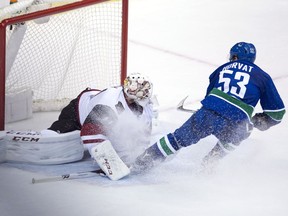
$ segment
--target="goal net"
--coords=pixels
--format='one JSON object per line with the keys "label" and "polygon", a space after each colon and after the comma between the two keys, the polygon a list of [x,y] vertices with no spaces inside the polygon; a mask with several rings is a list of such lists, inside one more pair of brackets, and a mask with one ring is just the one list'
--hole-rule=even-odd
{"label": "goal net", "polygon": [[0,13],[1,24],[0,31],[0,74],[1,78],[0,101],[0,130],[4,129],[5,110],[4,103],[6,94],[6,119],[8,111],[11,115],[11,109],[16,109],[7,105],[7,99],[20,94],[22,99],[31,95],[33,102],[32,111],[48,111],[60,109],[87,87],[100,89],[121,84],[126,76],[128,0],[55,0],[18,0],[18,2],[2,9]]}

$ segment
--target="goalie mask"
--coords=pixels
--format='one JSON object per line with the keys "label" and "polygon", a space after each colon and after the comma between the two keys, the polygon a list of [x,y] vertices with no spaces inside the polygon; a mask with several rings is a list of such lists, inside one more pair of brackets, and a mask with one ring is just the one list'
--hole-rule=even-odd
{"label": "goalie mask", "polygon": [[126,95],[129,99],[132,99],[138,101],[143,101],[150,98],[152,95],[153,86],[149,79],[145,76],[144,76],[139,73],[133,73],[129,75],[128,75],[126,79],[124,81],[124,91]]}

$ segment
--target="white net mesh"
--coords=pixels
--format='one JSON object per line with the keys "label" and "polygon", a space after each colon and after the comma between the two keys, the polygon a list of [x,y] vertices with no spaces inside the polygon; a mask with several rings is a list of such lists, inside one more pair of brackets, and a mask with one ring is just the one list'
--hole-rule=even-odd
{"label": "white net mesh", "polygon": [[107,1],[78,9],[14,25],[6,27],[6,93],[10,94],[24,88],[30,88],[33,92],[33,100],[39,104],[41,102],[54,106],[50,103],[68,101],[75,97],[83,90],[88,87],[101,89],[111,86],[120,84],[121,68],[121,45],[122,23],[122,1]]}

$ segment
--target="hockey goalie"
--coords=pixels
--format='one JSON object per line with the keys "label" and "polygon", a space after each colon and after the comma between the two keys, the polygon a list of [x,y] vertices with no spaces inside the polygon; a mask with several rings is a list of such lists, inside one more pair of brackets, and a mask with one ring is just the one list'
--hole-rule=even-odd
{"label": "hockey goalie", "polygon": [[6,156],[8,161],[21,161],[39,164],[58,164],[76,161],[82,159],[84,150],[87,150],[96,163],[111,180],[117,180],[127,176],[130,172],[129,165],[133,163],[138,155],[150,144],[150,137],[152,128],[153,108],[153,104],[151,98],[153,87],[151,81],[145,76],[138,73],[134,73],[126,77],[123,86],[114,87],[108,88],[102,91],[91,89],[87,89],[80,93],[78,97],[71,101],[61,112],[58,119],[49,128],[39,132],[21,132],[13,131],[7,132],[6,138],[7,146],[7,154]]}

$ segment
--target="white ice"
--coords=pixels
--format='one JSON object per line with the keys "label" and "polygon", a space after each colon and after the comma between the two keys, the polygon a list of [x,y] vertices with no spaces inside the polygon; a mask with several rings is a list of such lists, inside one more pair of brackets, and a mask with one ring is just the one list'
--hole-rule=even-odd
{"label": "white ice", "polygon": [[[117,182],[97,178],[84,181],[74,180],[31,185],[31,177],[48,177],[46,173],[33,170],[33,166],[29,171],[5,165],[0,165],[0,216],[77,216],[81,215],[90,216],[159,216],[190,216],[194,215],[201,216],[288,216],[288,154],[287,133],[288,123],[286,115],[282,123],[265,132],[254,130],[251,136],[237,150],[221,161],[214,173],[204,175],[197,172],[201,159],[214,145],[217,139],[208,136],[197,144],[182,150],[175,157],[148,173],[138,176],[132,176]],[[130,0],[129,29],[129,46],[128,71],[137,71],[148,74],[153,81],[155,93],[158,97],[160,105],[159,125],[154,130],[156,134],[170,132],[182,124],[191,114],[176,111],[175,108],[180,100],[189,94],[189,101],[198,102],[205,94],[209,74],[219,65],[227,61],[227,55],[231,46],[240,41],[254,42],[258,52],[256,63],[271,75],[286,105],[288,104],[287,84],[288,76],[286,65],[288,49],[288,0],[197,0]],[[48,113],[44,115],[37,114],[33,119],[6,125],[6,129],[42,129],[48,127],[57,116],[57,113]],[[47,169],[47,173],[52,173],[47,167],[42,169]]]}

